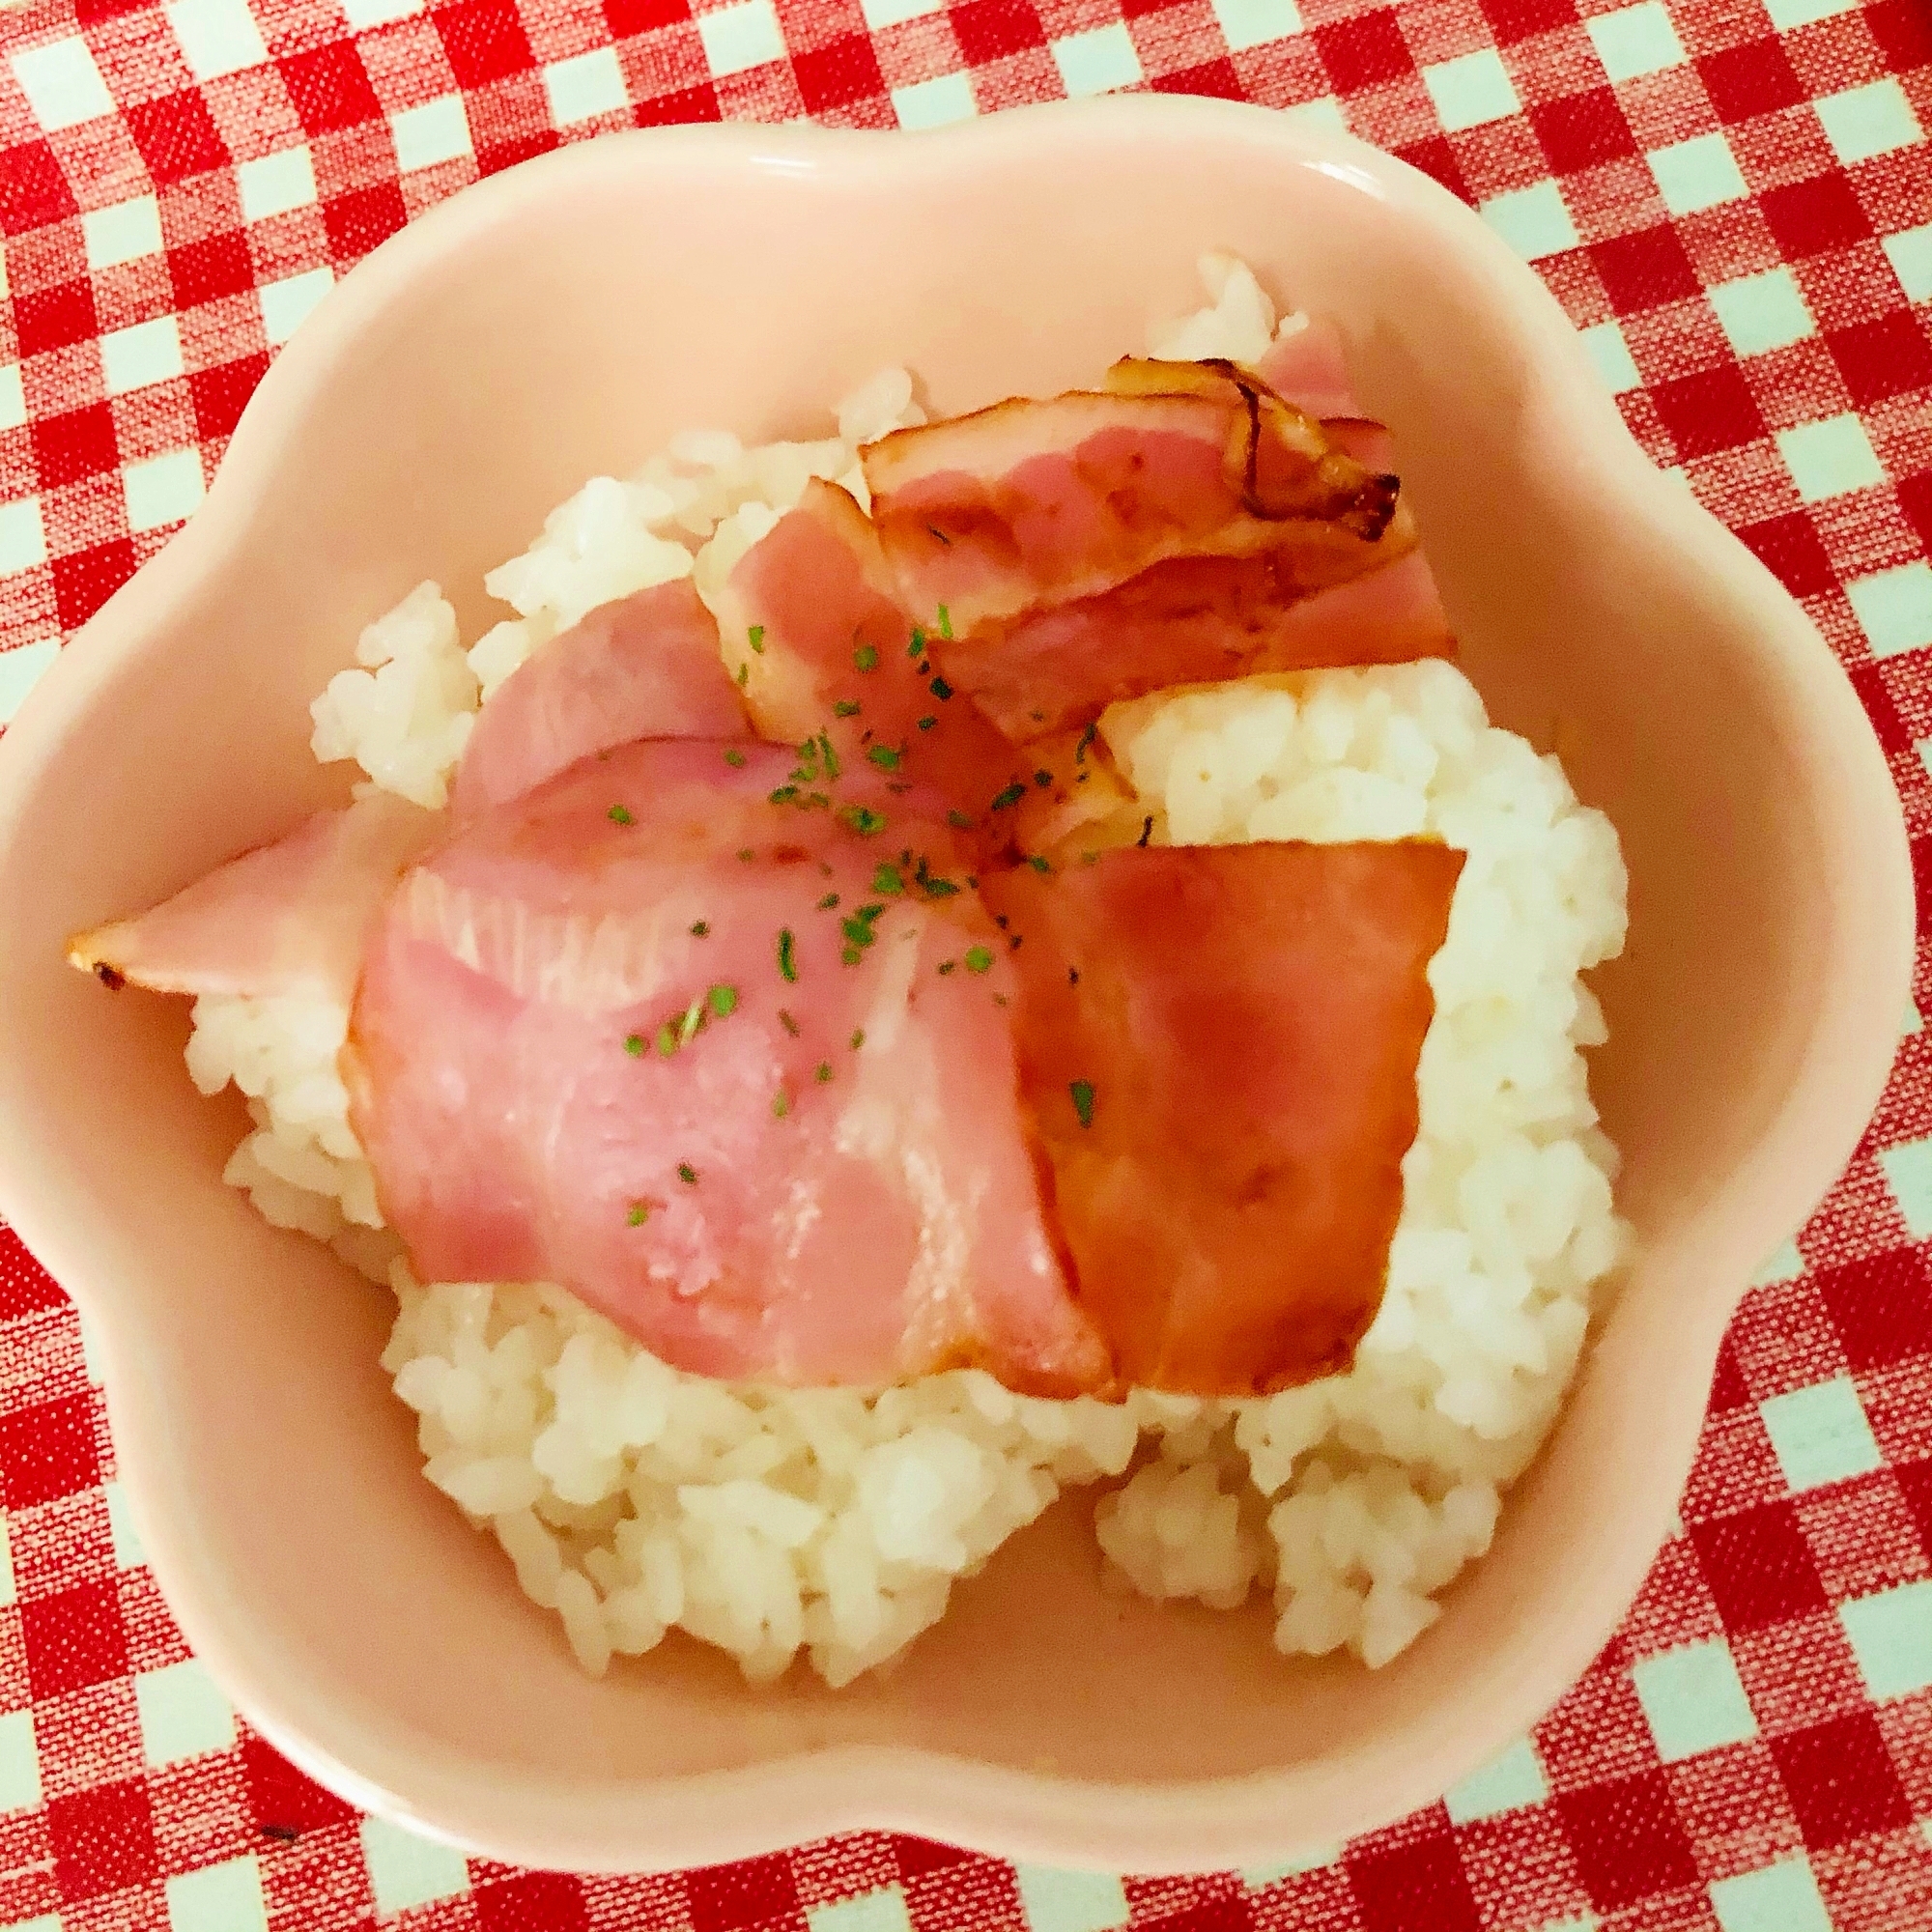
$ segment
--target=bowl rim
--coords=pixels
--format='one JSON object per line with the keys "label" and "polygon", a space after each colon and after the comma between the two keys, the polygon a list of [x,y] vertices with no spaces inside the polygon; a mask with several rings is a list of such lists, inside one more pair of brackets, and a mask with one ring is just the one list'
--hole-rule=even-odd
{"label": "bowl rim", "polygon": [[[101,1330],[102,1370],[127,1489],[156,1578],[192,1647],[254,1727],[302,1770],[360,1806],[466,1850],[523,1864],[629,1873],[712,1863],[862,1827],[901,1830],[1023,1861],[1152,1872],[1260,1864],[1293,1844],[1325,1844],[1427,1804],[1472,1766],[1446,1719],[1321,1764],[1185,1783],[1116,1783],[1010,1769],[913,1746],[836,1746],[725,1771],[628,1780],[548,1780],[541,1804],[498,1791],[482,1760],[413,1750],[393,1726],[379,1738],[308,1693],[225,1614],[222,1583],[176,1530],[156,1492],[172,1398],[137,1366],[138,1298],[94,1277],[52,1203],[51,1172],[20,1124],[0,1117],[0,1208]],[[1416,169],[1357,140],[1264,107],[1146,94],[1025,107],[915,134],[733,124],[627,130],[564,147],[476,184],[426,212],[346,274],[277,356],[247,405],[203,504],[182,531],[99,611],[27,696],[0,755],[0,829],[33,791],[74,721],[166,611],[213,582],[247,540],[257,483],[286,458],[286,430],[324,390],[367,326],[420,274],[521,209],[597,181],[694,156],[770,173],[867,173],[890,155],[894,166],[957,167],[1052,136],[1131,141],[1139,130],[1260,146],[1416,213],[1480,268],[1522,353],[1525,384],[1546,415],[1587,445],[1605,490],[1668,516],[1677,543],[1748,612],[1790,633],[1795,617],[1814,653],[1803,667],[1821,703],[1862,709],[1830,648],[1770,571],[1643,455],[1553,295],[1472,211]],[[1683,1244],[1691,1255],[1719,1200],[1782,1235],[1829,1187],[1853,1151],[1889,1067],[1897,1030],[1870,1013],[1901,1014],[1909,991],[1915,923],[1910,856],[1895,792],[1875,739],[1853,782],[1879,835],[1854,893],[1890,943],[1876,950],[1863,985],[1820,1018],[1801,1069],[1764,1141],[1776,1152],[1700,1209]],[[1719,1339],[1748,1283],[1734,1266],[1688,1311],[1679,1338],[1699,1393],[1675,1417],[1669,1491],[1653,1479],[1638,1500],[1649,1531],[1590,1580],[1602,1614],[1579,1622],[1532,1673],[1492,1683],[1486,1733],[1497,1747],[1528,1727],[1588,1664],[1626,1610],[1668,1524],[1698,1431]],[[1842,1092],[1848,1064],[1864,1108],[1829,1135],[1796,1125],[1803,1100],[1828,1074]],[[1373,1770],[1380,1799],[1372,1817],[1337,1790]]]}

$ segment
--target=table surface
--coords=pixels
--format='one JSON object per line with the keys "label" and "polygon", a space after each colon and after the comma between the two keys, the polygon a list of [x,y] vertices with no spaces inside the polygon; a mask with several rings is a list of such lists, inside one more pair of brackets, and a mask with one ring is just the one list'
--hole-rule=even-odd
{"label": "table surface", "polygon": [[[1932,882],[1932,16],[1923,0],[0,0],[0,722],[88,615],[191,513],[266,363],[337,274],[415,213],[465,184],[559,143],[636,124],[725,119],[922,127],[1037,99],[1135,87],[1249,99],[1353,129],[1448,184],[1537,266],[1585,336],[1634,434],[1781,577],[1833,644],[1868,709],[1904,800],[1921,878]],[[1435,1805],[1296,1868],[1154,1881],[1023,1869],[908,1839],[867,1833],[716,1870],[631,1882],[520,1873],[410,1839],[316,1789],[240,1725],[174,1629],[120,1504],[110,1431],[74,1309],[0,1228],[0,1925],[43,1932],[308,1932],[379,1922],[419,1932],[655,1928],[683,1932],[1279,1927],[1312,1931],[1927,1932],[1932,1918],[1932,1064],[1915,1007],[1877,1120],[1831,1199],[1765,1269],[1726,1341],[1680,1521],[1618,1635],[1535,1732]]]}

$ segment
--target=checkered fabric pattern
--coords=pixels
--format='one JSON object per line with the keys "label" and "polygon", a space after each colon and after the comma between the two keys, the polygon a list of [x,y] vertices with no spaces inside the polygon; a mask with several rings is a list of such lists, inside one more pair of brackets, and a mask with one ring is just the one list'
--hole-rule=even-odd
{"label": "checkered fabric pattern", "polygon": [[[1246,98],[1357,130],[1447,183],[1540,269],[1586,337],[1635,435],[1785,580],[1840,653],[1891,761],[1932,909],[1932,20],[1922,0],[0,0],[0,723],[80,623],[193,511],[254,383],[336,275],[414,213],[469,181],[557,144],[627,125],[728,118],[923,127],[1037,99],[1135,87]],[[1766,1269],[1726,1342],[1680,1521],[1620,1634],[1553,1712],[1484,1772],[1396,1827],[1270,1870],[1157,1881],[1027,1870],[912,1840],[864,1834],[715,1870],[629,1882],[514,1872],[422,1843],[321,1793],[240,1725],[169,1620],[121,1504],[107,1422],[76,1313],[7,1232],[0,1240],[0,1926],[43,1932],[306,1932],[376,1922],[415,1932],[740,1932],[1306,1928],[1306,1932],[1929,1932],[1932,1909],[1932,1050],[1919,1024],[1932,975],[1922,963],[1894,1074],[1868,1136],[1829,1202]]]}

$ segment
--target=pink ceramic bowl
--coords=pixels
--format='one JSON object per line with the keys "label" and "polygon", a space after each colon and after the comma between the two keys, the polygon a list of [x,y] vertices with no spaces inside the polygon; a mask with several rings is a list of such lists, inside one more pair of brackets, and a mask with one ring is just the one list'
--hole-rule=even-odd
{"label": "pink ceramic bowl", "polygon": [[[1829,650],[1766,571],[1635,448],[1553,300],[1468,210],[1400,163],[1261,110],[1151,98],[1027,111],[919,137],[715,128],[621,135],[558,153],[459,195],[358,267],[270,370],[194,524],[99,614],[32,696],[0,757],[0,1205],[102,1332],[122,1474],[159,1579],[191,1642],[253,1723],[352,1801],[506,1861],[611,1870],[706,1862],[851,1826],[893,1826],[1031,1861],[1149,1870],[1244,1864],[1366,1829],[1439,1793],[1537,1718],[1609,1634],[1665,1530],[1692,1453],[1719,1339],[1754,1265],[1809,1210],[1850,1151],[1882,1085],[1906,1000],[1913,900],[1900,815],[1883,759]],[[185,1012],[158,999],[108,999],[62,962],[67,933],[158,896],[337,793],[307,753],[307,700],[345,661],[359,625],[430,575],[480,619],[479,578],[587,474],[632,466],[678,426],[725,422],[750,438],[815,432],[821,403],[888,359],[915,367],[942,410],[1078,384],[1197,298],[1193,262],[1209,245],[1238,251],[1284,297],[1340,321],[1367,404],[1396,426],[1407,482],[1472,672],[1499,721],[1563,752],[1578,791],[1620,827],[1633,879],[1630,951],[1600,983],[1613,1033],[1594,1070],[1639,1247],[1547,1452],[1512,1495],[1492,1553],[1451,1592],[1441,1621],[1386,1670],[1278,1658],[1264,1605],[1231,1616],[1108,1598],[1078,1500],[1011,1544],[896,1671],[835,1695],[805,1680],[755,1692],[693,1644],[587,1682],[499,1558],[419,1476],[410,1421],[379,1373],[384,1299],[306,1240],[270,1230],[217,1177],[241,1120],[194,1095],[181,1065]]]}

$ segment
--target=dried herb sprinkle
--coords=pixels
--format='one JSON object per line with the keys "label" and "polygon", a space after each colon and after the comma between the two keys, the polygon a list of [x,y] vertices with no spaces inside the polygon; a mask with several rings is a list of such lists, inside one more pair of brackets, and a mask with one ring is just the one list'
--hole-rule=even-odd
{"label": "dried herb sprinkle", "polygon": [[990,970],[993,960],[993,956],[989,950],[983,947],[975,947],[966,952],[963,962],[969,971],[978,974],[983,974]]}
{"label": "dried herb sprinkle", "polygon": [[788,983],[797,981],[798,976],[794,952],[794,935],[790,928],[782,928],[778,936],[777,954],[779,969],[782,977]]}
{"label": "dried herb sprinkle", "polygon": [[607,815],[611,821],[621,826],[633,826],[636,822],[635,817],[629,810],[621,804],[614,804],[609,810]]}
{"label": "dried herb sprinkle", "polygon": [[1069,1094],[1080,1124],[1084,1129],[1092,1126],[1094,1103],[1094,1090],[1091,1082],[1083,1080],[1076,1080],[1069,1083]]}

